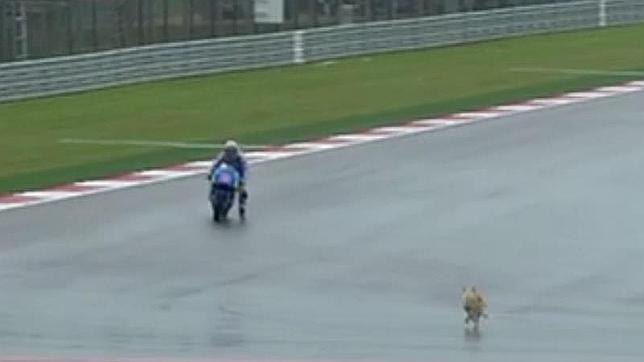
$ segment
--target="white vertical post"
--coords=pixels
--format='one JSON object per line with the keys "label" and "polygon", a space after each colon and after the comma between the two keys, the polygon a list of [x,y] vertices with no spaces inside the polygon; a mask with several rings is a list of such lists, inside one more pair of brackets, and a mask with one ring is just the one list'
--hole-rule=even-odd
{"label": "white vertical post", "polygon": [[607,0],[599,0],[599,25],[600,27],[604,27],[608,24],[607,23],[606,4]]}
{"label": "white vertical post", "polygon": [[293,33],[293,62],[296,64],[301,64],[305,62],[304,49],[304,30],[298,30]]}
{"label": "white vertical post", "polygon": [[26,59],[28,55],[27,13],[25,3],[24,1],[19,1],[15,3],[14,10],[16,29],[15,46],[17,59]]}

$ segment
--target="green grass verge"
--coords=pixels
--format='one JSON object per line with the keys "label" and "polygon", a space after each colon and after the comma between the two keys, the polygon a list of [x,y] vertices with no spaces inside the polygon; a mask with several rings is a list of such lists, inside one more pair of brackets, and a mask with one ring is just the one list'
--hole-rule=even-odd
{"label": "green grass verge", "polygon": [[194,142],[217,142],[233,137],[245,143],[276,143],[304,139],[399,121],[403,119],[447,113],[572,90],[619,82],[630,78],[614,76],[585,76],[556,73],[522,73],[511,70],[520,67],[573,68],[607,70],[644,70],[644,25],[516,38],[459,46],[343,59],[330,65],[314,64],[216,75],[142,84],[68,95],[0,104],[0,192],[38,188],[48,185],[211,156],[212,151],[118,146],[77,145],[58,143],[63,138],[104,139],[137,139]]}

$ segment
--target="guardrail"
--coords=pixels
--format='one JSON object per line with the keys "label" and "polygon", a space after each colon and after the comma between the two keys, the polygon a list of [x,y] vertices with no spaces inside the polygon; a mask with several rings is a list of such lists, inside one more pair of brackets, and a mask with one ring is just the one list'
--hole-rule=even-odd
{"label": "guardrail", "polygon": [[531,34],[625,24],[644,21],[644,0],[588,0],[575,2],[512,8],[394,21],[347,25],[290,32],[155,45],[39,60],[0,64],[0,101],[12,100],[101,88],[132,83],[227,71],[293,64],[361,54],[439,46]]}

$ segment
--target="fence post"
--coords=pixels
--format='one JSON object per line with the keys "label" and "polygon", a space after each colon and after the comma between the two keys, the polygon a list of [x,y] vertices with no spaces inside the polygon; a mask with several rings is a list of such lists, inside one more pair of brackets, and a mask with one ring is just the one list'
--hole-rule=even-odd
{"label": "fence post", "polygon": [[309,17],[310,15],[309,23],[309,27],[317,27],[318,25],[318,5],[317,1],[313,0],[309,0],[308,3]]}
{"label": "fence post", "polygon": [[15,53],[15,30],[16,26],[15,21],[15,3],[11,2],[6,4],[5,12],[4,16],[6,21],[5,25],[6,35],[6,56],[7,60],[11,61],[16,60]]}
{"label": "fence post", "polygon": [[599,26],[604,28],[607,24],[607,20],[606,5],[607,0],[599,0]]}
{"label": "fence post", "polygon": [[91,7],[91,16],[92,38],[92,43],[93,51],[97,51],[99,47],[98,40],[97,9],[97,0],[92,0]]}
{"label": "fence post", "polygon": [[297,0],[296,0],[292,2],[293,15],[294,23],[294,27],[296,28],[300,28],[300,7]]}
{"label": "fence post", "polygon": [[416,8],[418,12],[417,16],[421,17],[426,15],[426,7],[425,0],[417,0],[417,6]]}
{"label": "fence post", "polygon": [[124,16],[123,3],[115,2],[114,4],[116,12],[117,18],[117,33],[118,37],[119,47],[124,47],[127,45],[127,41],[125,31],[125,25]]}
{"label": "fence post", "polygon": [[169,42],[169,31],[168,27],[169,19],[169,9],[168,0],[163,0],[163,10],[162,8],[163,16],[163,39],[165,42]]}
{"label": "fence post", "polygon": [[224,31],[224,26],[223,28],[224,20],[223,7],[220,0],[214,0],[215,2],[214,7],[215,5],[215,22],[216,20],[215,29],[216,36],[221,36]]}
{"label": "fence post", "polygon": [[27,8],[25,2],[21,1],[17,1],[15,7],[15,22],[16,26],[15,47],[16,51],[15,54],[17,59],[23,60],[28,58],[29,51],[28,47],[29,47],[28,35],[27,16]]}
{"label": "fence post", "polygon": [[193,39],[194,37],[194,13],[195,11],[194,0],[189,0],[188,3],[188,39]]}
{"label": "fence post", "polygon": [[298,30],[293,32],[293,62],[296,64],[301,64],[305,62],[304,51],[304,36],[305,30]]}
{"label": "fence post", "polygon": [[137,0],[136,7],[138,8],[136,9],[137,15],[137,41],[138,45],[144,45],[145,43],[144,24],[144,12],[142,0]]}
{"label": "fence post", "polygon": [[232,8],[233,16],[232,23],[233,31],[232,29],[233,34],[237,35],[239,34],[238,30],[238,26],[239,6],[237,1],[233,1],[232,4]]}
{"label": "fence post", "polygon": [[361,16],[362,15],[363,19],[360,20],[364,22],[377,20],[376,19],[376,12],[374,6],[374,1],[372,0],[363,0],[362,5],[363,7]]}
{"label": "fence post", "polygon": [[0,2],[0,61],[2,61],[6,60],[5,51],[6,47],[5,46],[5,24],[4,19],[6,15],[5,8],[4,9],[5,4],[4,2]]}
{"label": "fence post", "polygon": [[73,5],[69,3],[65,4],[66,22],[67,42],[68,54],[70,55],[74,53],[75,43],[73,24]]}
{"label": "fence post", "polygon": [[155,14],[153,1],[147,0],[146,3],[146,8],[147,28],[147,38],[149,43],[158,42],[157,37],[155,35],[155,28],[154,30],[155,22],[155,18],[156,14]]}
{"label": "fence post", "polygon": [[209,15],[210,33],[210,37],[214,37],[217,35],[216,32],[216,5],[215,0],[210,0],[209,3]]}

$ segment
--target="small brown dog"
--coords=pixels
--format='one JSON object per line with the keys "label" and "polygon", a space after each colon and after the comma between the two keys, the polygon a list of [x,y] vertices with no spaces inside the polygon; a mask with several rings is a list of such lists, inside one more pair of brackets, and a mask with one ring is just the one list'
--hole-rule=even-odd
{"label": "small brown dog", "polygon": [[466,314],[465,322],[466,326],[470,324],[468,323],[473,321],[475,328],[478,327],[480,317],[488,318],[485,312],[487,305],[483,296],[477,289],[474,285],[470,287],[464,287],[462,293],[462,300],[463,308]]}

